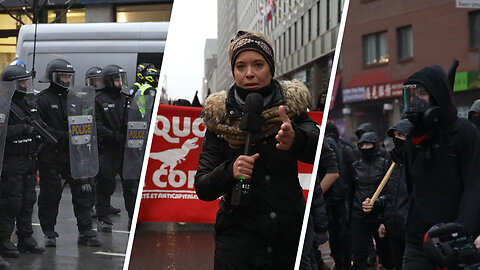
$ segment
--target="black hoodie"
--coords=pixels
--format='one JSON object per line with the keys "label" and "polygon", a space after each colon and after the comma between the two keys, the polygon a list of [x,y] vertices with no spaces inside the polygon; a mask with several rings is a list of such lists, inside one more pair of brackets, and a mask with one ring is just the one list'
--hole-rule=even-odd
{"label": "black hoodie", "polygon": [[407,229],[408,239],[414,243],[420,246],[425,233],[429,228],[438,223],[455,222],[461,223],[467,231],[475,237],[480,233],[480,205],[478,198],[480,191],[480,137],[479,131],[465,119],[456,118],[457,110],[454,104],[446,75],[439,66],[431,66],[418,71],[406,80],[405,84],[417,83],[423,85],[434,99],[433,104],[440,107],[442,119],[438,130],[442,136],[442,141],[437,141],[426,144],[415,145],[411,136],[407,137],[406,148],[407,159],[406,166],[407,179],[409,183],[412,202],[407,220]]}

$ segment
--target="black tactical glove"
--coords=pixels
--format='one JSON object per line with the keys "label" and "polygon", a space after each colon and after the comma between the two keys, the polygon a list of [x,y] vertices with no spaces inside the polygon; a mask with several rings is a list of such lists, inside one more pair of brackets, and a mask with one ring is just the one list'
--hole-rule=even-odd
{"label": "black tactical glove", "polygon": [[123,144],[125,140],[125,135],[121,132],[118,131],[114,133],[114,139],[117,144]]}
{"label": "black tactical glove", "polygon": [[86,192],[86,193],[94,191],[93,190],[93,188],[91,184],[89,179],[81,179],[79,180],[80,182],[82,192]]}
{"label": "black tactical glove", "polygon": [[27,124],[24,124],[23,126],[25,134],[28,135],[29,135],[33,134],[35,130],[34,129],[33,127]]}

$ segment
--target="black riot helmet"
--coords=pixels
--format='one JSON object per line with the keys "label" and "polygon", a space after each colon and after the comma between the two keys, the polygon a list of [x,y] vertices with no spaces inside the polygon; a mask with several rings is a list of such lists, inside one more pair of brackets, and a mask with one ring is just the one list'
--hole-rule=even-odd
{"label": "black riot helmet", "polygon": [[92,86],[97,89],[99,89],[103,88],[103,83],[101,75],[102,69],[98,67],[90,67],[86,72],[85,77],[85,81],[87,86]]}
{"label": "black riot helmet", "polygon": [[159,70],[154,67],[150,67],[152,68],[148,68],[144,73],[144,75],[145,81],[153,87],[157,87],[159,78]]}
{"label": "black riot helmet", "polygon": [[105,88],[112,90],[120,91],[124,90],[126,91],[128,87],[127,78],[125,70],[121,67],[117,65],[108,65],[103,68],[102,73],[103,82],[105,86]]}
{"label": "black riot helmet", "polygon": [[47,83],[54,84],[63,88],[68,89],[74,85],[74,78],[75,72],[72,65],[67,61],[63,59],[54,59],[48,63],[46,68],[45,75],[38,81],[42,83]]}
{"label": "black riot helmet", "polygon": [[13,81],[14,83],[15,91],[20,92],[24,94],[29,93],[33,93],[32,73],[29,72],[24,66],[18,65],[12,65],[6,67],[3,71],[1,75],[1,81]]}
{"label": "black riot helmet", "polygon": [[145,77],[145,71],[149,68],[155,68],[153,64],[149,63],[142,63],[138,65],[136,71],[136,81],[140,83],[144,83],[146,82]]}

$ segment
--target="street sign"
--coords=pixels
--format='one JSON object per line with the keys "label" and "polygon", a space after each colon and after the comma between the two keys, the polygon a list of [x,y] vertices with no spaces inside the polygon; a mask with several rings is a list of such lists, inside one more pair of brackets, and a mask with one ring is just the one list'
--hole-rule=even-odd
{"label": "street sign", "polygon": [[480,8],[480,0],[456,0],[456,7],[459,8]]}

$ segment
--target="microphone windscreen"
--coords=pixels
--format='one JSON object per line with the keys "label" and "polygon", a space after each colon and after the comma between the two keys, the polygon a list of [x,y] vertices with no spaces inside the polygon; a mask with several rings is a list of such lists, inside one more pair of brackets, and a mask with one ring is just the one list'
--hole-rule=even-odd
{"label": "microphone windscreen", "polygon": [[245,112],[248,113],[252,113],[261,114],[263,109],[263,97],[258,93],[249,93],[246,98],[245,108]]}
{"label": "microphone windscreen", "polygon": [[246,98],[246,101],[243,114],[242,115],[240,125],[240,129],[255,132],[260,131],[263,123],[263,118],[262,114],[263,108],[263,98],[260,94],[256,93],[249,93]]}

